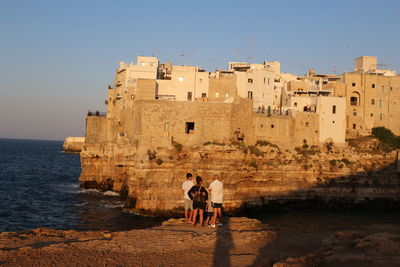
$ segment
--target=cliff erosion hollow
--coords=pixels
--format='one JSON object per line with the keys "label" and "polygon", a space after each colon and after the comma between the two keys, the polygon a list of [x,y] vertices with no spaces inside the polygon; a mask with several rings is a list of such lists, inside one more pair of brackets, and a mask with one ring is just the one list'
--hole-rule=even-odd
{"label": "cliff erosion hollow", "polygon": [[224,185],[224,210],[232,214],[251,208],[280,206],[285,205],[298,207],[302,206],[334,208],[338,206],[379,205],[398,207],[400,196],[400,182],[398,152],[383,149],[379,141],[371,137],[365,137],[355,140],[351,140],[344,146],[335,146],[332,142],[316,146],[309,146],[305,139],[303,146],[290,150],[283,150],[275,145],[265,141],[259,141],[253,146],[246,146],[240,142],[227,144],[208,142],[196,147],[185,147],[175,143],[171,149],[160,148],[140,153],[135,145],[124,144],[112,147],[105,143],[90,147],[87,143],[81,153],[82,172],[80,178],[82,188],[94,188],[104,191],[112,190],[118,192],[125,201],[125,210],[143,213],[168,216],[180,214],[183,209],[181,185],[187,172],[202,176],[205,186],[211,182],[214,174],[220,174]]}

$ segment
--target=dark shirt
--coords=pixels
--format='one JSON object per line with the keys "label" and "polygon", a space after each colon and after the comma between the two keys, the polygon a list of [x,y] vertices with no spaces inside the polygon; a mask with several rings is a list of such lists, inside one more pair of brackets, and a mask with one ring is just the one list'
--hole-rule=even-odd
{"label": "dark shirt", "polygon": [[[188,192],[188,194],[191,200],[193,200],[194,196],[199,190],[200,186],[196,185],[194,185]],[[205,200],[208,200],[208,193],[206,189],[205,190],[204,186],[201,186],[200,192],[205,194]]]}

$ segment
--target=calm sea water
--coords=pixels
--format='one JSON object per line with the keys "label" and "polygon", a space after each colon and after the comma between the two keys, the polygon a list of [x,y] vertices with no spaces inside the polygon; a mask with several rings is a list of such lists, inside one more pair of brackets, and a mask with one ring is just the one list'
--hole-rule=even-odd
{"label": "calm sea water", "polygon": [[123,205],[118,196],[108,196],[92,190],[79,190],[80,162],[79,155],[62,153],[62,141],[54,141],[21,140],[11,139],[0,139],[0,232],[26,230],[41,227],[49,227],[59,229],[94,230],[125,230],[156,225],[162,222],[160,218],[145,217],[122,212]]}

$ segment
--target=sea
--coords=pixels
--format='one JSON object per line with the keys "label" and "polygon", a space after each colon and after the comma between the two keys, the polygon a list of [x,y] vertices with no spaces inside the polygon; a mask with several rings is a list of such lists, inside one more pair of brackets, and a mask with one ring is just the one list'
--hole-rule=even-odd
{"label": "sea", "polygon": [[161,224],[162,218],[140,215],[132,213],[122,212],[123,202],[115,192],[100,192],[96,190],[90,190],[80,189],[79,182],[79,176],[81,171],[79,154],[71,154],[62,152],[63,141],[24,140],[18,139],[0,139],[0,232],[12,232],[44,227],[57,229],[90,230],[101,230],[118,231],[149,227]]}

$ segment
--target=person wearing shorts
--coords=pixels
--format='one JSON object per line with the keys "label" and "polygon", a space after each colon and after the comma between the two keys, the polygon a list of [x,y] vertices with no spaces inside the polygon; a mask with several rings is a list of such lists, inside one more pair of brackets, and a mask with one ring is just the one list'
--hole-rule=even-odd
{"label": "person wearing shorts", "polygon": [[192,223],[193,207],[193,202],[189,196],[188,194],[189,190],[193,187],[194,184],[192,180],[192,175],[191,173],[187,173],[186,175],[186,179],[182,184],[182,188],[184,203],[184,210],[185,219],[187,223]]}
{"label": "person wearing shorts", "polygon": [[215,227],[217,219],[218,219],[219,223],[217,224],[222,227],[222,213],[223,193],[223,183],[219,180],[220,176],[216,174],[215,176],[214,174],[214,181],[210,183],[209,190],[211,195],[211,199],[213,210],[213,221],[211,225],[211,227]]}

